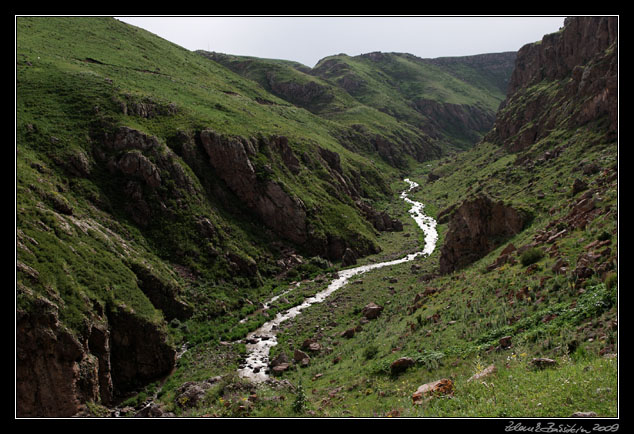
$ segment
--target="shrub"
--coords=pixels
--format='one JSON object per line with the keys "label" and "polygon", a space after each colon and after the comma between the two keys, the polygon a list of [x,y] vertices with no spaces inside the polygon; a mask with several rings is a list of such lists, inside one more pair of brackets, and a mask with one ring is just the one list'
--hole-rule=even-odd
{"label": "shrub", "polygon": [[297,391],[295,399],[292,408],[295,413],[299,413],[303,412],[306,407],[307,402],[306,401],[306,396],[302,385],[301,379],[297,387]]}
{"label": "shrub", "polygon": [[365,360],[369,360],[373,358],[377,355],[379,350],[377,346],[373,345],[369,345],[371,346],[366,347],[363,352],[363,356]]}
{"label": "shrub", "polygon": [[525,251],[521,256],[520,260],[523,266],[527,266],[533,264],[537,262],[545,256],[542,250],[538,248],[532,248]]}
{"label": "shrub", "polygon": [[611,239],[611,237],[612,237],[610,233],[606,231],[603,231],[602,233],[598,235],[597,240],[600,241],[605,241]]}

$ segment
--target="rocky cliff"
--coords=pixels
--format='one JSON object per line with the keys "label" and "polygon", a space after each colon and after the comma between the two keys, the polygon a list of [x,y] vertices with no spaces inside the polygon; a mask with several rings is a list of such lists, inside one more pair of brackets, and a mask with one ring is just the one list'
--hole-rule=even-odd
{"label": "rocky cliff", "polygon": [[[573,17],[565,20],[564,26],[559,32],[547,35],[539,42],[526,45],[517,53],[514,70],[509,83],[509,94],[498,111],[494,127],[482,140],[502,146],[505,152],[516,154],[515,164],[534,172],[538,166],[549,164],[563,165],[561,156],[569,145],[564,140],[584,143],[587,148],[600,143],[609,143],[616,138],[618,100],[617,17]],[[480,197],[471,197],[460,205],[455,204],[442,213],[439,220],[450,221],[444,246],[441,251],[440,268],[443,273],[451,272],[477,260],[502,243],[504,239],[520,232],[528,218],[516,210]],[[578,193],[579,189],[572,185],[572,194]],[[546,195],[541,192],[538,197],[543,199]],[[581,162],[577,168],[589,163]]]}
{"label": "rocky cliff", "polygon": [[307,239],[306,207],[299,198],[289,195],[280,184],[272,180],[259,178],[249,156],[254,157],[256,152],[254,144],[245,139],[233,137],[224,137],[209,130],[205,130],[200,133],[200,139],[211,164],[233,192],[251,209],[261,218],[265,225],[271,228],[279,235],[297,244],[303,244]]}
{"label": "rocky cliff", "polygon": [[618,90],[617,17],[573,17],[565,20],[564,26],[559,32],[547,35],[539,42],[526,45],[519,50],[509,85],[509,92],[498,113],[494,128],[485,140],[501,144],[513,152],[523,150],[547,136],[556,128],[574,129],[596,121],[604,124],[607,137],[615,137],[617,128]]}
{"label": "rocky cliff", "polygon": [[521,231],[530,219],[530,215],[505,204],[500,201],[493,201],[489,197],[483,195],[464,201],[453,213],[449,222],[448,232],[444,243],[441,249],[441,254],[439,262],[440,272],[444,274],[452,272],[461,268],[484,256],[507,239]]}
{"label": "rocky cliff", "polygon": [[60,308],[56,303],[26,288],[22,288],[20,298],[29,298],[29,309],[18,308],[16,315],[16,412],[18,417],[70,417],[81,411],[86,402],[99,402],[108,405],[123,394],[168,374],[174,366],[176,352],[168,342],[165,327],[144,319],[125,306],[99,307],[91,318],[86,320],[83,332],[72,331],[60,321]]}

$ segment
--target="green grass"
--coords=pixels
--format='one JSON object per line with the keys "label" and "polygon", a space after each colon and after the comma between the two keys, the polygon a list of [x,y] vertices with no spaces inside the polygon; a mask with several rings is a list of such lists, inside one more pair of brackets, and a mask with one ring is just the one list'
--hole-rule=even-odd
{"label": "green grass", "polygon": [[[427,204],[426,210],[433,215],[479,189],[500,198],[512,198],[513,205],[529,209],[535,217],[525,230],[461,272],[424,281],[419,278],[437,267],[438,249],[428,258],[415,261],[423,268],[414,272],[408,264],[381,269],[360,276],[361,284],[348,284],[323,303],[306,308],[299,317],[284,323],[271,357],[284,352],[289,355],[306,339],[317,337],[327,351],[312,356],[308,368],[293,368],[280,378],[309,385],[304,416],[333,417],[387,417],[395,409],[402,417],[568,417],[576,411],[592,411],[603,417],[617,417],[617,360],[601,356],[601,352],[617,353],[617,332],[615,325],[618,303],[615,269],[605,277],[596,274],[581,284],[572,274],[558,275],[551,270],[557,258],[544,253],[548,245],[542,247],[531,272],[516,255],[517,264],[506,264],[491,272],[485,270],[509,242],[518,247],[527,245],[552,222],[566,217],[578,197],[570,197],[569,187],[577,173],[566,174],[565,167],[576,166],[581,158],[612,166],[611,144],[588,146],[582,130],[573,135],[555,134],[570,143],[559,159],[540,165],[538,185],[529,168],[514,164],[518,155],[506,153],[495,146],[484,142],[470,152],[422,167],[411,178],[423,186],[410,196]],[[587,175],[596,185],[603,185],[599,215],[585,227],[571,230],[557,242],[560,254],[573,266],[585,252],[585,246],[593,240],[608,240],[616,246],[615,185],[601,183],[601,174]],[[412,404],[411,396],[419,385],[443,378],[451,378],[457,387],[453,398],[436,398],[420,406]],[[289,390],[284,401],[254,403],[248,415],[295,417],[290,404],[296,396]],[[360,323],[361,308],[371,301],[385,307],[379,319],[368,322],[352,340],[340,337],[341,332]],[[399,232],[378,237],[384,251],[376,257],[383,261],[413,241]],[[417,360],[415,366],[395,377],[389,373],[389,363],[405,355]],[[481,382],[466,382],[475,373],[492,362],[497,366],[497,373]],[[529,362],[536,357],[551,357],[558,363],[555,367],[538,371]],[[413,312],[408,311],[416,294],[430,288],[437,289]],[[407,224],[406,209],[395,200],[384,205]],[[503,336],[512,336],[511,349],[496,349]],[[443,174],[439,180],[427,184],[426,177],[430,170]],[[448,224],[439,224],[440,246]],[[539,155],[547,146],[539,143],[531,153]],[[263,387],[257,394],[281,394]],[[538,200],[534,191],[544,191],[545,197]],[[215,411],[216,402],[201,411]],[[342,359],[334,365],[335,356]]]}
{"label": "green grass", "polygon": [[[326,58],[308,75],[303,67],[285,62],[235,58],[235,68],[247,66],[246,78],[219,63],[110,18],[17,17],[16,204],[18,270],[16,304],[27,311],[35,297],[47,297],[59,307],[61,322],[81,336],[96,310],[127,309],[170,332],[172,343],[191,345],[161,389],[158,400],[179,416],[344,417],[385,417],[396,409],[402,417],[566,417],[576,411],[593,411],[604,418],[617,416],[617,361],[601,354],[618,352],[617,185],[605,179],[617,162],[616,144],[604,138],[598,123],[571,131],[558,123],[548,135],[519,155],[484,140],[468,152],[440,156],[441,144],[431,141],[413,125],[425,120],[403,99],[404,95],[495,109],[503,96],[473,69],[426,64],[405,55],[387,55],[383,64],[364,56]],[[359,260],[359,264],[392,259],[421,248],[421,237],[398,194],[404,187],[402,172],[422,186],[409,197],[425,203],[427,213],[434,216],[474,194],[484,193],[530,213],[534,217],[523,231],[458,273],[435,275],[448,223],[438,225],[439,245],[430,257],[364,274],[324,301],[283,324],[271,356],[293,352],[306,338],[317,338],[324,348],[305,369],[295,366],[281,376],[292,386],[252,388],[235,374],[247,351],[242,338],[279,312],[296,305],[325,287],[338,267],[308,253],[305,263],[280,280],[275,279],[280,251],[273,236],[212,172],[200,147],[183,140],[180,132],[194,135],[204,128],[257,140],[283,134],[303,166],[299,173],[290,173],[279,155],[259,149],[253,160],[260,176],[276,180],[288,194],[307,204],[309,226],[317,241],[334,235],[359,248],[381,252]],[[95,138],[123,124],[158,138],[159,148],[145,156],[163,168],[161,189],[144,192],[154,215],[146,227],[136,224],[126,209],[126,180],[115,175],[95,157]],[[566,224],[566,218],[582,194],[571,195],[572,182],[580,176],[597,189],[597,213],[585,227],[571,228],[557,242],[559,255],[569,263],[567,275],[556,274],[552,268],[558,258],[547,244],[536,247],[542,254],[486,271],[507,243],[528,247],[541,233]],[[317,146],[339,153],[346,181],[355,180],[362,196],[404,223],[404,232],[377,233],[359,214],[319,158]],[[167,322],[138,286],[133,263],[147,263],[162,280],[172,282],[182,298],[196,308],[192,319]],[[333,92],[334,99],[300,108],[267,91],[262,79],[272,69],[285,81],[315,82]],[[608,273],[594,273],[583,282],[572,273],[590,241],[610,241],[602,253]],[[175,391],[186,381],[200,381],[223,374],[196,409],[182,408]],[[457,387],[453,398],[435,398],[422,405],[413,405],[411,396],[419,385],[450,377]],[[330,59],[344,64],[368,85],[367,93],[343,93],[336,83],[339,77],[323,65]],[[385,307],[380,317],[367,323],[351,340],[340,333],[361,323],[361,309],[371,301]],[[256,276],[234,275],[227,258],[228,253],[258,263]],[[258,312],[258,304],[287,290],[294,279],[314,279],[289,292],[267,313]],[[374,147],[371,138],[378,133],[395,146],[394,167]],[[160,112],[152,119],[123,113],[121,106],[147,103]],[[525,101],[543,94],[555,96],[563,83],[541,83],[528,90]],[[67,164],[82,155],[93,165],[88,176],[71,175]],[[400,375],[391,375],[389,364],[403,355],[413,358],[416,364]],[[536,370],[529,365],[532,357],[552,357],[558,362],[555,368]],[[204,215],[217,231],[210,239],[201,236],[195,223]],[[492,362],[498,373],[478,383],[466,380]],[[406,145],[411,142],[426,152],[424,165],[417,162]],[[155,383],[127,402],[136,405],[159,388]],[[583,175],[582,161],[597,163],[602,171]],[[497,349],[503,336],[512,336],[511,349]],[[554,147],[562,150],[557,158],[541,158]],[[414,297],[427,293],[414,310]],[[427,183],[431,170],[441,178]],[[177,172],[189,182],[181,186]]]}
{"label": "green grass", "polygon": [[[117,285],[116,297],[151,317],[157,314],[147,307],[124,263],[126,255],[147,257],[162,269],[166,260],[186,267],[217,288],[206,300],[212,306],[215,296],[240,309],[240,298],[233,293],[233,284],[251,289],[276,272],[276,249],[270,249],[272,237],[233,194],[218,195],[220,180],[212,172],[202,151],[193,149],[195,160],[185,161],[180,133],[194,134],[207,127],[221,133],[257,138],[286,135],[296,156],[309,158],[313,167],[304,167],[298,175],[291,174],[277,154],[260,152],[254,161],[272,168],[270,176],[292,196],[302,198],[308,209],[308,224],[317,236],[336,235],[351,245],[366,249],[375,244],[375,233],[355,210],[351,199],[336,192],[337,184],[318,161],[316,146],[339,152],[345,176],[356,179],[361,193],[379,199],[390,193],[386,181],[396,171],[384,163],[372,164],[367,158],[343,148],[338,142],[341,126],[278,99],[250,80],[246,80],[222,66],[142,30],[106,17],[17,17],[17,221],[26,236],[36,241],[20,259],[40,273],[43,281],[36,285],[43,292],[45,287],[68,296],[68,320],[77,327],[88,308],[78,295],[87,281],[97,300],[105,303],[104,281],[77,278],[76,274],[95,275],[115,273],[125,282]],[[162,166],[160,189],[143,191],[153,216],[145,227],[139,227],[127,211],[126,179],[113,176],[109,169],[97,161],[94,150],[100,137],[122,124],[158,138],[159,149],[144,156]],[[261,275],[250,278],[233,275],[220,250],[257,261]],[[82,154],[92,167],[88,176],[68,176],[67,163]],[[202,216],[209,219],[219,235],[210,240],[200,238],[195,222]],[[99,229],[82,235],[79,247],[73,245],[83,223],[112,230],[102,238]],[[134,115],[132,108],[141,103],[153,107],[157,114],[147,118]],[[271,106],[255,102],[260,98],[277,102]],[[318,168],[323,173],[319,180],[311,170]],[[182,186],[177,171],[186,179],[187,187]],[[62,214],[63,209],[71,210],[72,217]],[[121,109],[127,104],[127,116]]]}

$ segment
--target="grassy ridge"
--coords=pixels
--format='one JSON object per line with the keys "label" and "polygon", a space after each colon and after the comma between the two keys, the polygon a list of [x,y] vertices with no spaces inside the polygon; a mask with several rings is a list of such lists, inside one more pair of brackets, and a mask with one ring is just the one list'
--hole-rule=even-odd
{"label": "grassy ridge", "polygon": [[[218,251],[256,260],[263,277],[276,273],[279,251],[272,247],[272,237],[232,193],[222,192],[222,183],[205,162],[207,157],[198,151],[198,162],[184,162],[182,137],[209,127],[220,133],[250,137],[286,136],[295,154],[317,158],[317,146],[339,153],[344,173],[358,172],[360,192],[370,198],[381,198],[387,193],[384,175],[394,174],[394,169],[383,163],[376,164],[340,146],[332,131],[339,133],[340,127],[279,99],[222,66],[135,27],[104,17],[17,17],[17,154],[16,161],[18,244],[18,260],[35,271],[32,278],[19,271],[17,284],[54,297],[62,293],[64,317],[75,329],[92,308],[82,294],[102,304],[111,296],[158,322],[162,318],[139,289],[125,262],[132,260],[147,260],[156,271],[177,279],[185,290],[192,283],[175,274],[171,266],[174,262],[208,283],[196,283],[189,296],[204,299],[211,313],[217,300],[224,300],[229,310],[239,308],[251,286],[262,282],[236,275]],[[154,218],[140,228],[127,212],[128,199],[123,193],[128,182],[97,162],[94,151],[100,136],[122,124],[157,138],[160,148],[148,158],[155,163],[167,161],[185,177],[187,188],[169,171],[162,170],[162,186],[155,192],[146,191]],[[285,190],[307,204],[310,224],[317,233],[337,234],[343,239],[373,241],[375,231],[355,210],[351,199],[336,192],[336,185],[321,164],[315,174],[306,168],[295,176],[286,169],[279,156],[259,154],[259,165],[269,165],[273,177]],[[201,238],[195,222],[202,217],[208,218],[218,234],[211,241]],[[119,275],[121,283],[106,297],[108,273]],[[132,107],[150,107],[155,113],[148,117],[133,112]],[[89,173],[78,175],[72,167],[83,160]],[[88,281],[82,277],[92,274],[106,278]],[[270,101],[275,104],[259,104],[258,100]]]}
{"label": "grassy ridge", "polygon": [[[200,51],[202,55],[226,66],[233,71],[259,84],[264,89],[294,104],[301,106],[323,118],[356,130],[384,137],[393,142],[393,146],[402,146],[407,149],[406,142],[414,143],[423,140],[446,150],[462,148],[473,144],[473,137],[466,137],[461,124],[434,131],[439,137],[429,137],[428,131],[436,120],[416,108],[419,99],[461,107],[468,107],[491,116],[505,96],[505,90],[500,89],[500,76],[487,72],[487,62],[482,65],[470,58],[452,60],[447,64],[434,62],[407,54],[393,53],[374,53],[352,57],[345,55],[330,56],[323,59],[312,69],[291,62]],[[511,66],[504,71],[510,76]],[[409,154],[420,160],[414,152]]]}
{"label": "grassy ridge", "polygon": [[[279,272],[276,240],[222,184],[198,148],[196,165],[185,158],[187,144],[179,138],[205,128],[245,137],[287,136],[295,155],[316,159],[318,146],[339,153],[344,174],[358,173],[364,196],[405,223],[404,232],[377,234],[354,209],[350,199],[338,192],[324,165],[291,174],[277,155],[257,153],[254,164],[276,179],[283,188],[306,203],[315,232],[375,242],[383,252],[362,262],[386,260],[420,248],[419,233],[397,193],[406,187],[396,169],[378,158],[370,143],[352,141],[363,153],[339,143],[346,133],[362,139],[366,130],[406,140],[419,136],[412,124],[424,120],[401,98],[407,95],[493,108],[501,97],[494,85],[465,66],[424,65],[407,55],[388,55],[385,64],[370,56],[326,58],[310,74],[289,62],[250,60],[247,79],[220,64],[110,18],[17,18],[17,121],[16,190],[17,305],[27,310],[35,297],[46,297],[60,307],[62,323],[81,335],[96,310],[123,307],[168,330],[174,343],[191,345],[159,393],[157,402],[178,416],[343,417],[567,417],[576,411],[592,411],[603,417],[617,416],[617,385],[618,303],[617,256],[618,247],[617,144],[605,138],[598,123],[571,131],[561,126],[520,155],[483,141],[467,152],[420,164],[407,156],[407,175],[422,186],[411,197],[426,204],[426,212],[435,217],[472,194],[481,193],[531,211],[535,217],[528,228],[465,269],[443,277],[435,274],[448,223],[440,223],[438,247],[430,257],[368,273],[282,326],[271,355],[292,354],[306,339],[316,339],[322,347],[304,368],[295,364],[278,379],[289,381],[256,388],[235,376],[247,350],[242,338],[267,320],[326,286],[335,269],[318,258],[309,259],[283,282],[268,278]],[[190,183],[186,190],[171,172],[161,172],[163,183],[150,206],[169,210],[141,228],[126,210],[125,181],[94,161],[95,131],[125,125],[159,138],[156,153],[147,157],[177,165]],[[196,308],[190,320],[168,322],[141,290],[132,264],[145,263],[165,281],[176,282],[180,297]],[[262,80],[271,69],[282,75],[282,82],[316,83],[333,92],[333,99],[302,108],[269,92]],[[540,242],[532,246],[539,253],[529,262],[516,252],[516,261],[488,270],[507,243],[527,247],[546,232],[567,228],[555,244]],[[572,191],[577,177],[592,187],[597,212],[584,227],[569,227],[566,219],[585,193]],[[421,384],[449,377],[455,384],[454,396],[413,404],[412,395]],[[342,92],[335,83],[344,76],[326,74],[329,59],[368,84],[368,93]],[[203,381],[220,375],[196,406],[187,406],[178,390],[186,381]],[[597,241],[604,243],[597,252],[605,269],[580,279],[574,271]],[[258,276],[237,276],[223,254],[228,252],[258,263]],[[304,284],[285,295],[270,312],[261,312],[258,303],[288,290],[291,280],[302,278]],[[361,311],[369,301],[385,307],[378,319],[362,324]],[[150,118],[122,112],[122,105],[147,104],[158,112]],[[201,215],[209,219],[217,232],[210,240],[200,236],[194,223]],[[415,364],[402,374],[392,375],[389,365],[400,357],[411,357]],[[89,175],[75,175],[67,168],[83,156],[93,165]],[[160,387],[155,383],[125,404],[139,406]],[[530,364],[533,357],[552,357],[557,366],[541,370]],[[498,371],[482,381],[467,381],[492,363]],[[340,333],[361,324],[361,330],[350,340]],[[566,274],[555,270],[561,257],[567,262]],[[501,349],[500,338],[511,336],[512,346]],[[541,84],[533,92],[552,91],[555,85]],[[556,158],[544,157],[555,148],[561,149]],[[356,125],[358,136],[345,128]],[[429,182],[431,171],[440,178]],[[595,163],[600,170],[584,170]]]}

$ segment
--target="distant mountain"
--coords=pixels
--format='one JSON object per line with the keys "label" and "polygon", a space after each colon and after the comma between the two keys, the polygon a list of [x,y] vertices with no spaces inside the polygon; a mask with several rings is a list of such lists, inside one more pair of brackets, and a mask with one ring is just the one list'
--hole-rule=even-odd
{"label": "distant mountain", "polygon": [[[497,107],[506,95],[506,88],[513,66],[515,52],[451,58],[423,59],[409,54],[376,52],[353,57],[342,54],[321,59],[312,70],[298,63],[199,51],[205,56],[226,66],[235,72],[260,84],[263,88],[279,97],[321,116],[352,127],[357,131],[371,131],[376,134],[391,134],[391,148],[403,147],[403,151],[420,161],[439,153],[428,146],[432,142],[443,151],[468,148],[480,139],[491,127]],[[421,141],[420,133],[424,134],[422,147],[408,149],[399,142],[417,143]],[[384,152],[382,156],[392,163],[396,161]],[[401,140],[393,140],[400,135],[408,134]]]}

